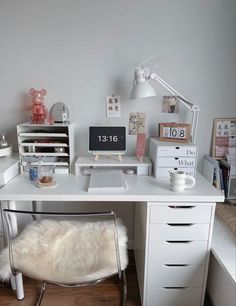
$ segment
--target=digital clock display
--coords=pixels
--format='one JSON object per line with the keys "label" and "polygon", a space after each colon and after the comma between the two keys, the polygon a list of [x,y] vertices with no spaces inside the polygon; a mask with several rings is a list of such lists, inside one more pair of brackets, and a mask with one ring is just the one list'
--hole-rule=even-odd
{"label": "digital clock display", "polygon": [[125,127],[105,126],[100,127],[98,126],[94,126],[89,128],[89,151],[114,151],[121,152],[126,150],[126,132]]}

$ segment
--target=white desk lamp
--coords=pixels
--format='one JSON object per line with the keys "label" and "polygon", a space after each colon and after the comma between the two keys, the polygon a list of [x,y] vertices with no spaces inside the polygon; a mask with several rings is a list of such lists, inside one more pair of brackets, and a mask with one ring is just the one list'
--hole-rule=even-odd
{"label": "white desk lamp", "polygon": [[200,107],[197,105],[195,105],[190,102],[181,94],[161,78],[154,72],[151,72],[148,76],[144,67],[138,67],[135,71],[134,75],[134,79],[133,86],[130,97],[131,99],[135,99],[156,96],[156,93],[153,87],[149,82],[150,80],[154,80],[158,82],[180,101],[186,108],[192,112],[191,133],[191,140],[193,144],[195,144],[196,136],[196,132]]}

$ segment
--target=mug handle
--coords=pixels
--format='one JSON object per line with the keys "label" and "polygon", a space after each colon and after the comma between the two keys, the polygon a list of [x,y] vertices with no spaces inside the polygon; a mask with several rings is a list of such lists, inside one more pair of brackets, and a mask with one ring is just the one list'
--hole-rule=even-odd
{"label": "mug handle", "polygon": [[187,180],[191,183],[186,184],[185,182],[185,187],[183,188],[188,189],[189,189],[193,187],[194,187],[194,186],[196,182],[195,178],[193,176],[187,175],[185,176],[185,180]]}

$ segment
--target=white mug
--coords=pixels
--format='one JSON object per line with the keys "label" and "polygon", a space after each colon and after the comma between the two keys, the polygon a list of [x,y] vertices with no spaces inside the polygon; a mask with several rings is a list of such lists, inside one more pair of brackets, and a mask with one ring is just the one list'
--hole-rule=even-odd
{"label": "white mug", "polygon": [[195,178],[189,175],[187,175],[182,171],[176,170],[168,172],[170,173],[170,190],[177,192],[183,191],[184,189],[188,189],[194,187],[196,181]]}

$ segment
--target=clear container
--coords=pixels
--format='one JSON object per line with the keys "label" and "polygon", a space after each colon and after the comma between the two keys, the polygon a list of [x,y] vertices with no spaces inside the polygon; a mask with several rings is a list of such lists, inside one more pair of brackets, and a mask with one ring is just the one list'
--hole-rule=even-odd
{"label": "clear container", "polygon": [[32,181],[36,181],[38,178],[38,168],[35,166],[28,166],[29,179]]}
{"label": "clear container", "polygon": [[42,185],[51,185],[53,182],[54,172],[55,166],[45,165],[40,165],[38,168],[38,183]]}

